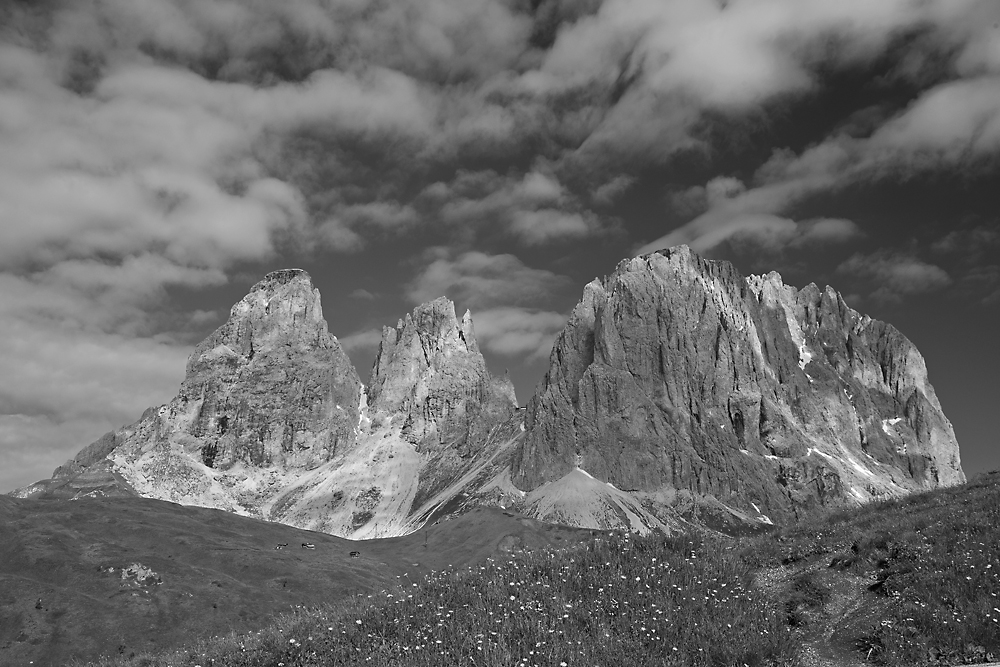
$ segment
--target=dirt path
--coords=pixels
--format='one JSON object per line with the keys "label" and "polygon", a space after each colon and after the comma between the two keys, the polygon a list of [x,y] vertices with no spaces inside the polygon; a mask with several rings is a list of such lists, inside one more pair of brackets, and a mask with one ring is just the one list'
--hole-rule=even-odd
{"label": "dirt path", "polygon": [[802,662],[805,667],[859,667],[865,664],[849,646],[839,645],[835,640],[835,635],[859,616],[859,611],[864,603],[864,595],[870,582],[864,578],[840,572],[818,572],[819,568],[814,566],[813,569],[831,588],[830,598],[824,605],[817,619],[811,623],[807,639],[802,646]]}
{"label": "dirt path", "polygon": [[810,613],[808,622],[804,628],[800,658],[804,667],[861,667],[866,664],[855,646],[844,638],[858,636],[850,631],[869,620],[881,605],[866,591],[871,581],[863,577],[827,568],[827,559],[823,558],[809,562],[762,571],[757,575],[756,585],[781,598],[786,598],[796,578],[806,574],[813,577],[815,582],[829,589],[829,595],[820,608]]}

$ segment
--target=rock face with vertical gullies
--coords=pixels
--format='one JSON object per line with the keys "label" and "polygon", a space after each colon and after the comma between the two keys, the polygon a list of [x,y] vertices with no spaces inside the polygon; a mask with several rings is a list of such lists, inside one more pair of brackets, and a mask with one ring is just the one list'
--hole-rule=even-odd
{"label": "rock face with vertical gullies", "polygon": [[237,463],[311,468],[332,459],[339,450],[353,446],[362,385],[356,371],[335,337],[330,334],[322,313],[320,294],[305,271],[290,269],[270,273],[233,307],[227,322],[196,347],[189,360],[185,379],[168,412],[189,414],[192,419],[187,428],[189,435],[207,440],[201,455],[208,466],[224,469]]}
{"label": "rock face with vertical gullies", "polygon": [[491,377],[477,346],[469,312],[459,324],[451,302],[443,298],[418,307],[394,329],[387,328],[373,373],[373,385],[367,390],[323,317],[319,293],[306,272],[292,269],[270,273],[231,309],[229,320],[195,348],[177,396],[164,406],[148,409],[139,421],[102,437],[55,471],[52,478],[18,491],[19,496],[139,495],[193,505],[212,507],[349,537],[379,537],[406,534],[472,493],[467,486],[506,469],[521,429],[511,382]]}
{"label": "rock face with vertical gullies", "polygon": [[490,375],[476,342],[471,313],[459,320],[446,297],[419,306],[392,327],[385,328],[367,389],[322,317],[319,294],[303,270],[271,272],[233,307],[228,321],[193,350],[177,397],[85,448],[46,480],[16,492],[20,496],[138,495],[218,508],[357,539],[404,535],[440,517],[486,503],[520,511],[536,518],[585,527],[673,530],[684,519],[712,527],[783,522],[817,506],[842,506],[963,481],[957,442],[928,380],[924,361],[914,346],[893,327],[858,314],[832,289],[786,287],[777,273],[744,278],[727,262],[705,261],[682,246],[622,262],[610,277],[590,283],[553,348],[548,371],[526,409],[518,408],[510,380]]}
{"label": "rock face with vertical gullies", "polygon": [[929,382],[924,361],[914,345],[893,327],[857,313],[831,288],[785,286],[777,273],[743,278],[729,262],[703,260],[683,246],[624,261],[608,279],[591,281],[552,350],[549,369],[527,409],[525,437],[514,456],[510,478],[516,487],[529,493],[579,470],[635,496],[656,516],[669,508],[712,514],[715,520],[783,521],[814,505],[846,505],[964,481],[956,438]]}
{"label": "rock face with vertical gullies", "polygon": [[[103,468],[139,495],[262,516],[273,493],[297,474],[316,468],[351,451],[356,444],[363,388],[357,374],[323,317],[319,293],[304,270],[290,269],[269,273],[232,307],[228,321],[197,346],[188,360],[186,375],[176,397],[164,406],[148,409],[138,422],[108,434],[82,451],[75,459],[56,470],[47,490],[58,495],[83,491],[79,482]],[[109,489],[96,490],[106,496]]]}
{"label": "rock face with vertical gullies", "polygon": [[[393,327],[384,327],[368,390],[369,412],[373,419],[398,427],[398,436],[415,447],[427,461],[415,493],[414,506],[420,507],[451,487],[453,481],[488,460],[490,470],[508,466],[509,451],[497,460],[498,442],[509,443],[520,435],[514,387],[507,377],[498,378],[491,375],[477,344],[471,313],[467,311],[459,323],[452,301],[443,297],[416,307]],[[433,507],[443,507],[443,502],[435,501]]]}
{"label": "rock face with vertical gullies", "polygon": [[394,327],[384,327],[368,393],[370,409],[378,412],[406,414],[407,419],[402,430],[412,442],[422,448],[438,450],[444,447],[452,448],[461,456],[469,456],[483,444],[487,432],[501,415],[505,419],[516,405],[513,385],[508,378],[495,378],[489,373],[476,341],[471,314],[468,310],[459,324],[452,302],[443,297],[417,307]]}

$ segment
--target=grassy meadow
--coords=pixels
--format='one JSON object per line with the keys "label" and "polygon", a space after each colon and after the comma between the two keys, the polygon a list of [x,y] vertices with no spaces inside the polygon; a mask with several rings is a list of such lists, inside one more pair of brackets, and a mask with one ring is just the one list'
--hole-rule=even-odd
{"label": "grassy meadow", "polygon": [[1000,494],[998,473],[967,485],[812,518],[804,523],[750,538],[694,533],[674,537],[606,534],[583,546],[522,553],[462,570],[446,570],[417,581],[402,575],[398,587],[324,608],[292,610],[268,628],[252,634],[214,637],[186,650],[165,655],[118,656],[99,662],[103,667],[170,666],[284,667],[322,665],[556,665],[644,666],[649,665],[803,665],[803,647],[809,646],[830,664],[928,665],[969,663],[1000,659]]}

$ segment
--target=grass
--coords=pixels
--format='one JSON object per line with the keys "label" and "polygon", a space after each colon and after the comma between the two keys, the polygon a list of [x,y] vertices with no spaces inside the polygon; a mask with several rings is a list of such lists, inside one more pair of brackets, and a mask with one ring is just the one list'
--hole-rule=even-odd
{"label": "grass", "polygon": [[778,604],[751,586],[752,572],[732,551],[698,538],[632,537],[621,534],[580,548],[524,554],[508,560],[491,560],[471,570],[438,573],[423,582],[409,584],[340,609],[303,610],[283,618],[280,624],[256,635],[215,639],[188,653],[107,661],[105,665],[301,666],[310,665],[558,665],[592,664],[629,666],[662,665],[774,665],[791,663],[795,652],[793,631],[783,622]]}
{"label": "grass", "polygon": [[821,559],[833,569],[869,578],[870,605],[886,609],[855,641],[860,653],[872,662],[885,665],[960,664],[1000,660],[1000,472],[994,472],[964,485],[869,505],[856,510],[833,513],[776,533],[771,540],[756,540],[743,555],[751,567],[791,566]]}
{"label": "grass", "polygon": [[[334,607],[296,610],[257,634],[213,638],[185,652],[104,660],[102,667],[174,666],[281,667],[324,665],[615,665],[794,665],[802,638],[815,635],[827,625],[839,633],[843,659],[885,665],[963,664],[1000,658],[1000,473],[967,485],[826,515],[766,535],[734,539],[703,535],[633,537],[618,534],[573,548],[521,554],[465,570],[440,572],[418,583],[401,578],[400,587]],[[837,631],[828,613],[835,582],[864,581],[849,623]],[[785,583],[775,589],[753,585],[760,572],[783,572]]]}

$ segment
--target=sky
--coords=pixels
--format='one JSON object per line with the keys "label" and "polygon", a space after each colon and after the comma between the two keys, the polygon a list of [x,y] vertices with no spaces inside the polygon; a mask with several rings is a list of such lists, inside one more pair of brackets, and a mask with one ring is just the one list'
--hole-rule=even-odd
{"label": "sky", "polygon": [[306,268],[322,293],[325,317],[366,380],[383,326],[442,293],[472,312],[479,343],[493,372],[509,373],[524,404],[544,373],[551,344],[589,280],[610,274],[621,259],[685,242],[705,257],[730,260],[744,273],[780,272],[788,285],[831,284],[859,311],[894,324],[920,348],[944,411],[954,425],[967,475],[1000,468],[995,421],[1000,383],[1000,3],[988,0],[286,0],[1,0],[0,16],[0,493],[42,478],[88,443],[174,397],[193,346],[226,320],[230,306],[269,270]]}

